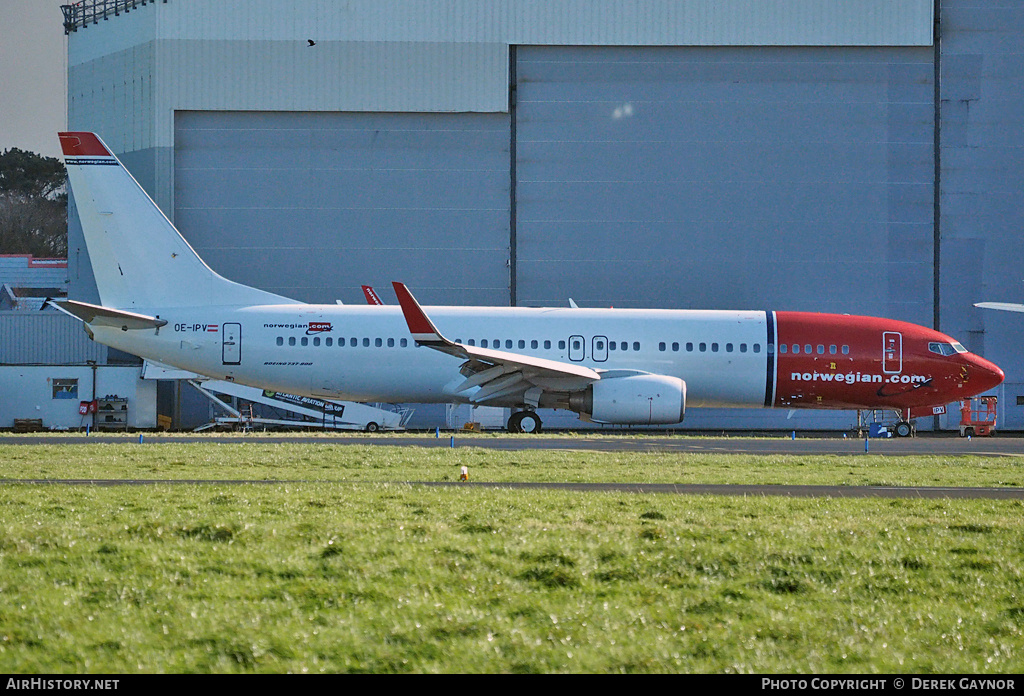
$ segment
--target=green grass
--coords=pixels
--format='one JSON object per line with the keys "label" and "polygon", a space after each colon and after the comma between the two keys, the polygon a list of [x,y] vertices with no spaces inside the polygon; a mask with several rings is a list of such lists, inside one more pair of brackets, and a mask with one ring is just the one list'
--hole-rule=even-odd
{"label": "green grass", "polygon": [[957,486],[1024,487],[1024,457],[922,456],[895,457],[874,455],[820,456],[702,454],[544,450],[502,451],[462,445],[453,449],[326,443],[306,444],[210,443],[143,444],[25,445],[0,444],[0,479],[70,478],[215,479],[371,482],[456,481],[462,465],[468,466],[471,480],[482,481],[798,484],[812,485]]}
{"label": "green grass", "polygon": [[1016,501],[750,498],[465,488],[429,488],[386,481],[455,480],[465,464],[474,480],[544,480],[1021,485],[1021,467],[1011,458],[780,457],[524,452],[315,445],[126,445],[0,446],[0,478],[305,479],[304,483],[216,485],[76,486],[8,484],[0,487],[0,673],[252,672],[590,672],[1015,673],[1024,668],[1024,505]]}

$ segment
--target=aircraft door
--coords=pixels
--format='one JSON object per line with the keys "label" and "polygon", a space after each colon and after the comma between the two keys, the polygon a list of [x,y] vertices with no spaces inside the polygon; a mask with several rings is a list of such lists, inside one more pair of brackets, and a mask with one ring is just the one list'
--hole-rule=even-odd
{"label": "aircraft door", "polygon": [[241,361],[241,325],[238,323],[225,323],[222,327],[222,358],[223,364],[229,364],[238,365]]}
{"label": "aircraft door", "polygon": [[883,332],[883,362],[882,360],[883,373],[888,374],[899,374],[902,370],[902,335],[898,332]]}
{"label": "aircraft door", "polygon": [[608,360],[608,339],[604,336],[594,336],[592,340],[592,357],[595,362],[603,362]]}
{"label": "aircraft door", "polygon": [[583,336],[575,335],[569,336],[569,359],[573,361],[582,361],[585,357],[585,341]]}

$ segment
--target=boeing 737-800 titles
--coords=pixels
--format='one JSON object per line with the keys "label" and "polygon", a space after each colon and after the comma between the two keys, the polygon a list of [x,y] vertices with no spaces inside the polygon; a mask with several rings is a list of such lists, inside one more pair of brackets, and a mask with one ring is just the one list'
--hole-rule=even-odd
{"label": "boeing 737-800 titles", "polygon": [[293,394],[355,401],[481,404],[511,408],[510,431],[539,431],[538,408],[570,409],[589,421],[620,424],[674,424],[682,421],[686,407],[757,407],[896,410],[902,416],[897,432],[908,435],[911,416],[988,390],[1003,381],[1003,371],[942,333],[913,324],[880,318],[781,311],[728,311],[478,307],[421,307],[404,284],[394,283],[399,305],[307,304],[227,280],[206,265],[100,139],[93,132],[60,133],[69,178],[100,297],[99,306],[70,300],[53,302],[82,321],[93,340],[145,358],[215,378]]}

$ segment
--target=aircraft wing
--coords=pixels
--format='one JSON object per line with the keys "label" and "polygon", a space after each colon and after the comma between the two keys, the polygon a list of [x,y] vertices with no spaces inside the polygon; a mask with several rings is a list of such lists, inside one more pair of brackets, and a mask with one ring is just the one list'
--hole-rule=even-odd
{"label": "aircraft wing", "polygon": [[536,406],[541,393],[545,391],[577,391],[602,378],[600,373],[584,366],[509,352],[466,345],[449,340],[440,333],[404,284],[395,282],[393,284],[410,331],[416,343],[466,360],[460,371],[467,379],[455,389],[458,394],[474,387],[480,388],[469,400],[474,403],[483,403],[522,392],[526,403]]}
{"label": "aircraft wing", "polygon": [[981,302],[974,305],[975,307],[1017,312],[1024,312],[1024,304],[996,302]]}

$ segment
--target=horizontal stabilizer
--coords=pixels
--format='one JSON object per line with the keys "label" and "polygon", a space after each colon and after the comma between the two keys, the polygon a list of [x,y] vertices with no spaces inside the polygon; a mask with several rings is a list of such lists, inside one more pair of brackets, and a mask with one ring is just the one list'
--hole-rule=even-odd
{"label": "horizontal stabilizer", "polygon": [[108,326],[120,328],[124,330],[155,329],[168,324],[167,320],[135,313],[69,300],[49,300],[49,304],[70,315],[92,326]]}

